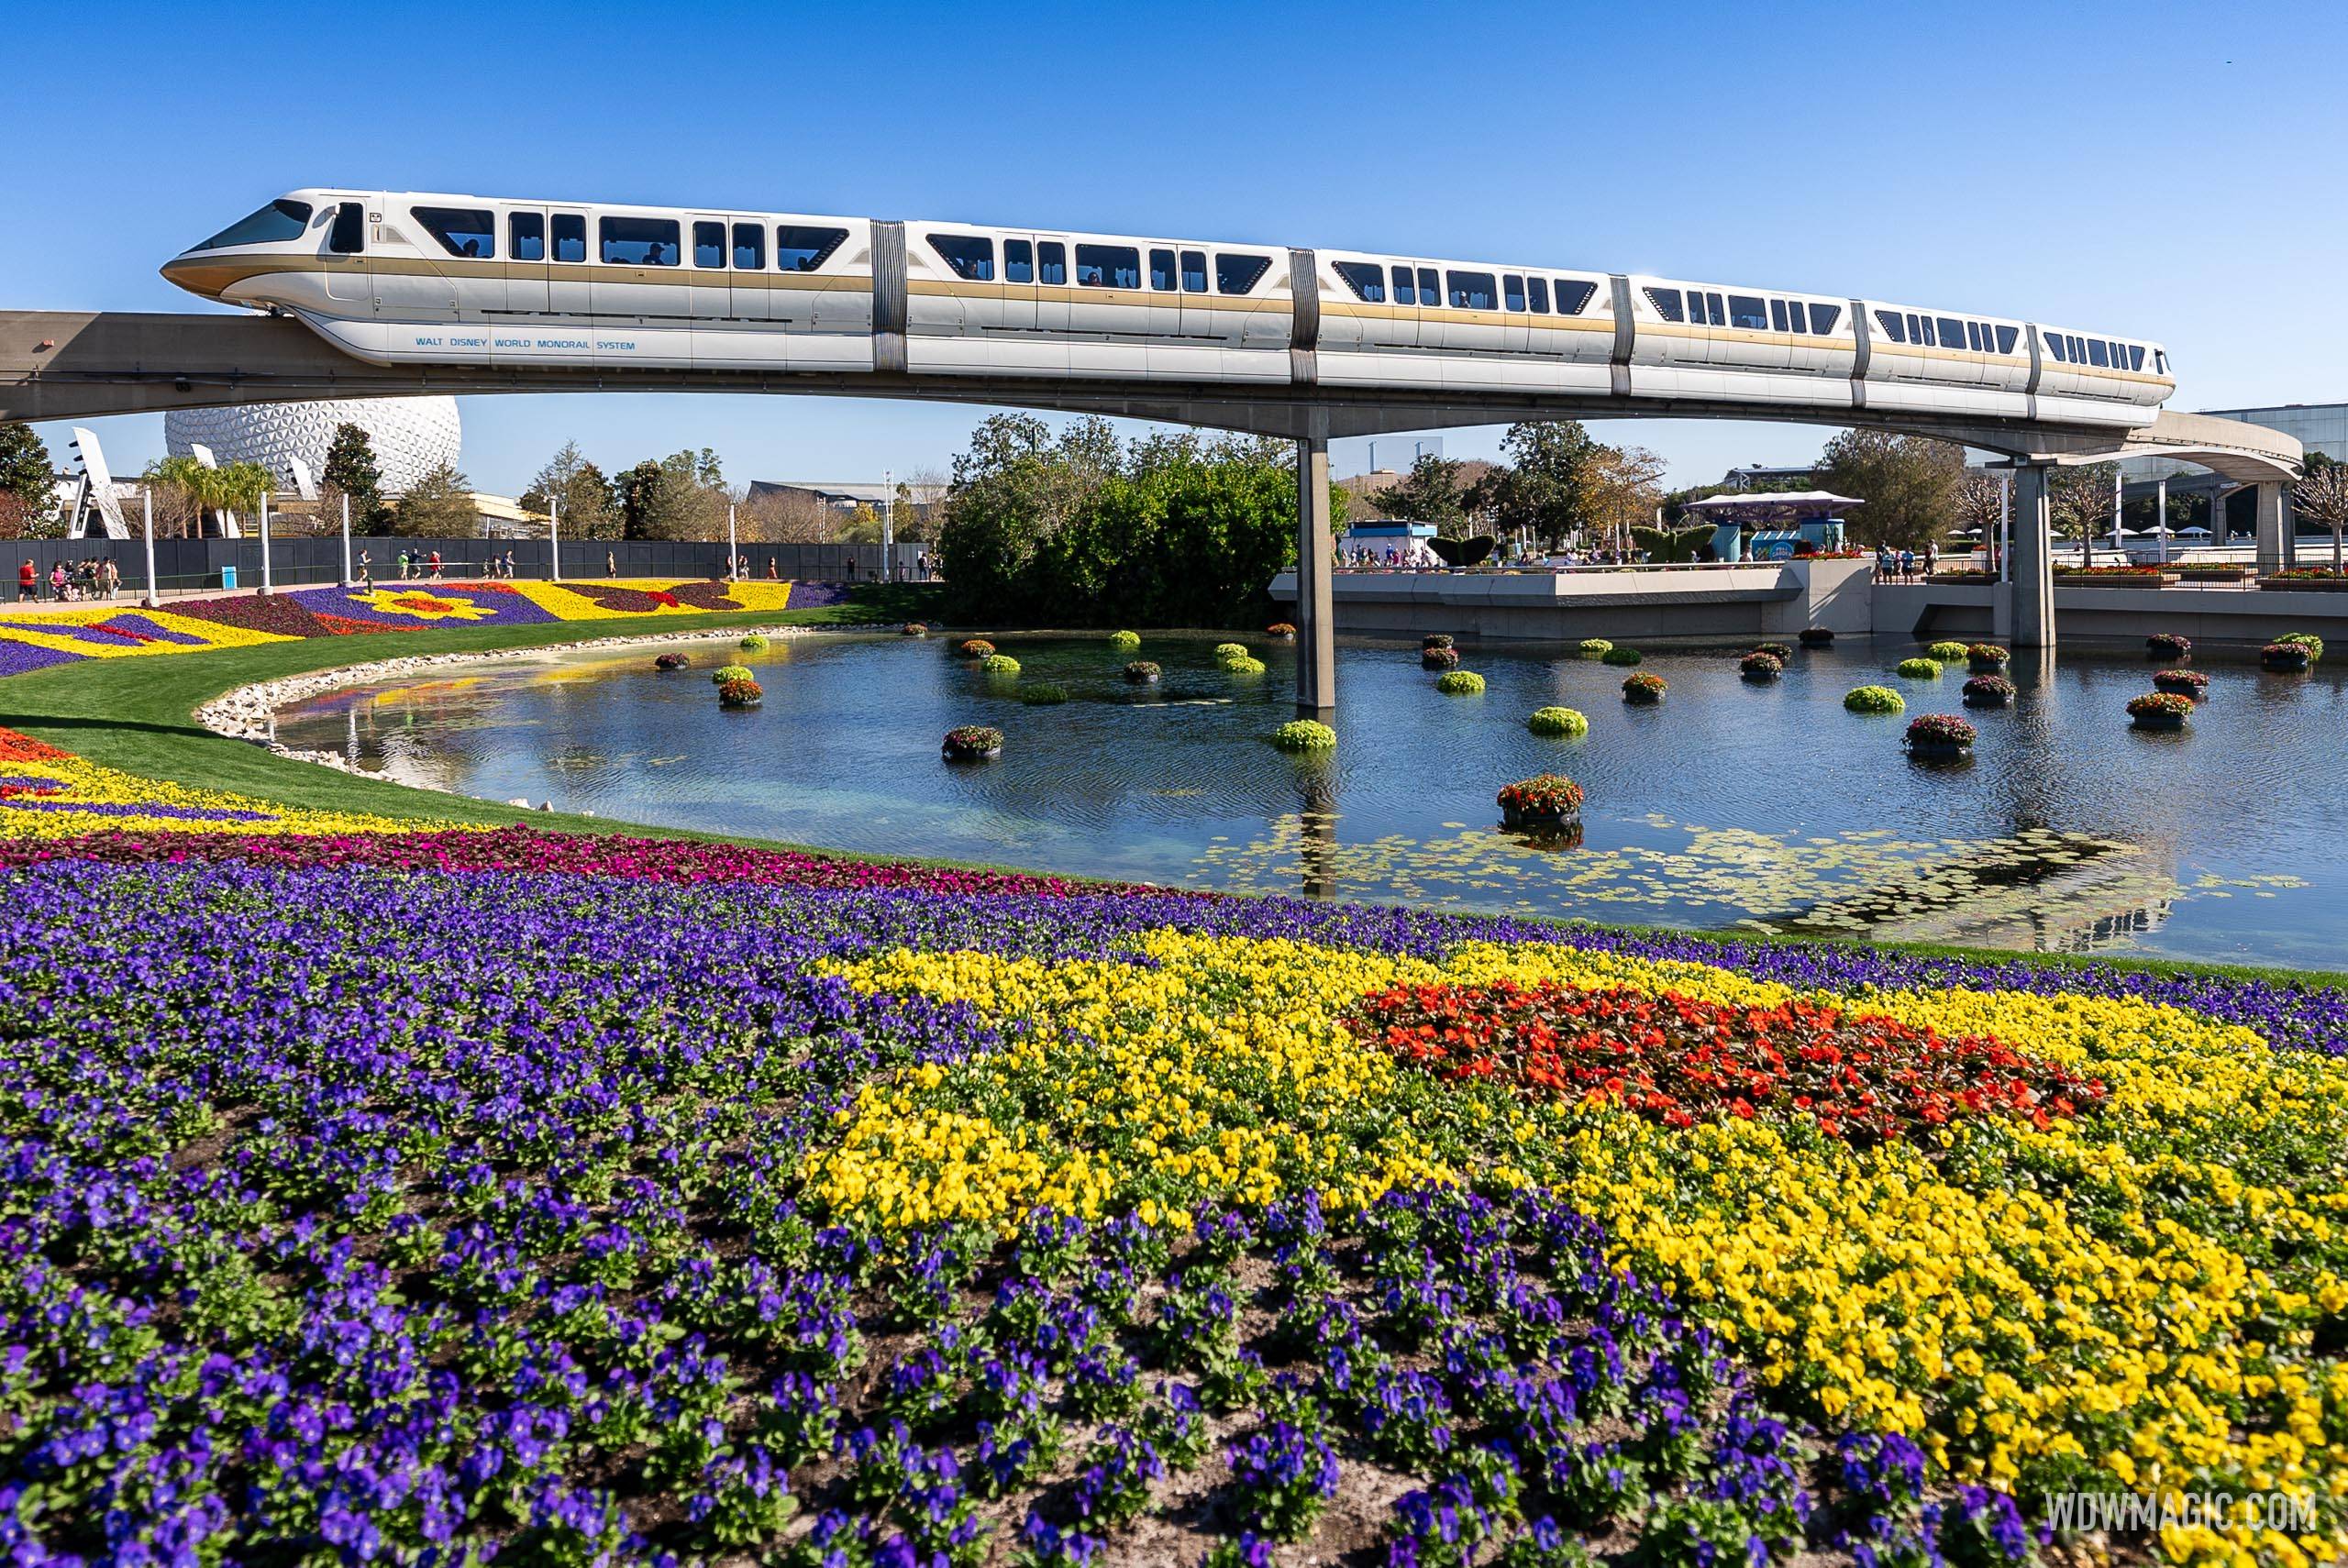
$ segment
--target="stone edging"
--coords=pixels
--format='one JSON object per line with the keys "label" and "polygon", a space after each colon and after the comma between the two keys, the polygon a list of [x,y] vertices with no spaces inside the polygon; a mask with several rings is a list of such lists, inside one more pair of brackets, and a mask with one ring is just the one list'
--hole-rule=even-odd
{"label": "stone edging", "polygon": [[[544,645],[530,648],[471,651],[408,656],[306,672],[234,689],[195,708],[193,717],[211,733],[263,746],[273,755],[348,772],[357,772],[339,752],[292,749],[275,741],[274,714],[280,707],[332,690],[414,674],[424,670],[528,657],[539,654],[625,646],[646,646],[763,636],[770,638],[808,635],[816,629],[794,625],[770,627],[737,626],[717,630],[638,633]],[[430,789],[436,786],[409,784],[411,788]]]}

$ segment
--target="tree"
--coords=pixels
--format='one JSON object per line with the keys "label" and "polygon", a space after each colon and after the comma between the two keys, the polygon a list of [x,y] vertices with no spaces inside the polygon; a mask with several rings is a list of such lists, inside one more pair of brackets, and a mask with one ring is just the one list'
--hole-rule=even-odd
{"label": "tree", "polygon": [[1661,502],[1664,463],[1658,455],[1645,448],[1596,446],[1579,472],[1580,505],[1593,526],[1612,539],[1612,547],[1627,555],[1632,542],[1630,528],[1649,523]]}
{"label": "tree", "polygon": [[555,524],[561,538],[570,539],[615,539],[622,536],[620,519],[614,507],[611,485],[598,467],[584,458],[575,442],[567,441],[535,476],[519,502],[526,510],[544,513],[559,512]]}
{"label": "tree", "polygon": [[2293,490],[2293,503],[2298,512],[2332,532],[2332,569],[2336,573],[2343,569],[2342,530],[2348,528],[2348,467],[2318,451],[2307,454],[2302,477]]}
{"label": "tree", "polygon": [[1421,455],[1407,475],[1383,491],[1379,499],[1389,515],[1401,520],[1434,524],[1439,532],[1447,535],[1464,531],[1467,519],[1467,489],[1462,473],[1463,464],[1430,453]]}
{"label": "tree", "polygon": [[1870,429],[1842,431],[1824,447],[1817,471],[1817,483],[1823,489],[1864,501],[1849,526],[1855,542],[1920,550],[1949,530],[1956,514],[1956,495],[1965,473],[1963,447],[1948,442]]}
{"label": "tree", "polygon": [[722,480],[714,453],[704,447],[699,454],[681,450],[661,460],[647,459],[622,473],[612,487],[626,537],[633,539],[694,540],[722,539],[725,536],[725,508],[730,499],[721,487]]}
{"label": "tree", "polygon": [[157,495],[159,520],[168,532],[175,524],[181,537],[201,537],[205,515],[216,507],[216,470],[191,456],[171,456],[151,462],[141,478]]}
{"label": "tree", "polygon": [[479,525],[479,512],[466,478],[451,465],[443,463],[418,480],[399,501],[393,529],[403,536],[471,536]]}
{"label": "tree", "polygon": [[54,474],[50,452],[39,436],[28,425],[15,423],[0,424],[0,493],[17,497],[28,506],[48,510],[54,508]]}
{"label": "tree", "polygon": [[321,481],[326,511],[332,513],[338,525],[340,501],[346,497],[349,501],[352,529],[363,533],[379,533],[390,525],[393,511],[382,496],[380,467],[365,429],[347,422],[337,425],[324,462]]}
{"label": "tree", "polygon": [[2108,532],[2114,525],[2118,471],[2117,463],[2100,463],[2079,467],[2056,467],[2047,471],[2049,513],[2054,531],[2066,537],[2076,536],[2081,543],[2082,564],[2091,564],[2094,536],[2099,532]]}
{"label": "tree", "polygon": [[1589,525],[1586,472],[1600,446],[1577,421],[1522,422],[1511,427],[1501,443],[1511,462],[1485,476],[1478,488],[1479,507],[1499,529],[1527,530],[1551,546]]}

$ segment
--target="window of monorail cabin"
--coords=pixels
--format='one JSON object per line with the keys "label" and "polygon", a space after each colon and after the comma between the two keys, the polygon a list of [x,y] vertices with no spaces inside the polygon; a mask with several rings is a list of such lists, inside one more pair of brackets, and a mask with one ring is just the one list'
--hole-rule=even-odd
{"label": "window of monorail cabin", "polygon": [[581,214],[557,214],[552,217],[553,259],[559,262],[583,263],[587,259],[585,219]]}
{"label": "window of monorail cabin", "polygon": [[1415,304],[1417,301],[1412,268],[1397,266],[1391,271],[1395,302],[1401,304]]}
{"label": "window of monorail cabin", "polygon": [[1200,250],[1183,250],[1180,259],[1182,291],[1188,293],[1204,293],[1207,288],[1206,264],[1204,252]]}
{"label": "window of monorail cabin", "polygon": [[1497,297],[1494,276],[1490,273],[1453,270],[1447,272],[1449,305],[1456,309],[1488,310],[1495,308]]}
{"label": "window of monorail cabin", "polygon": [[1427,268],[1419,268],[1416,271],[1419,301],[1423,306],[1437,306],[1442,301],[1441,286],[1435,270]]}
{"label": "window of monorail cabin", "polygon": [[1138,288],[1140,284],[1140,255],[1137,248],[1079,244],[1076,248],[1076,272],[1078,285],[1087,287]]}
{"label": "window of monorail cabin", "polygon": [[1336,271],[1357,299],[1366,303],[1386,303],[1385,271],[1380,264],[1340,261],[1334,264]]}
{"label": "window of monorail cabin", "polygon": [[765,231],[763,224],[737,222],[732,225],[732,263],[735,270],[763,271],[765,264]]}
{"label": "window of monorail cabin", "polygon": [[990,237],[932,233],[928,237],[930,243],[957,277],[965,281],[990,282],[994,280],[993,241]]}
{"label": "window of monorail cabin", "polygon": [[1549,299],[1546,280],[1534,276],[1527,282],[1531,311],[1535,314],[1547,314],[1549,310]]}
{"label": "window of monorail cabin", "polygon": [[1031,283],[1035,276],[1033,248],[1032,242],[1022,239],[1009,239],[1004,242],[1003,249],[1005,276],[1008,282]]}
{"label": "window of monorail cabin", "polygon": [[1503,279],[1503,299],[1507,311],[1522,313],[1526,309],[1526,302],[1523,277],[1516,274],[1504,274]]}
{"label": "window of monorail cabin", "polygon": [[1832,334],[1838,323],[1842,306],[1813,304],[1810,306],[1812,333],[1819,335]]}
{"label": "window of monorail cabin", "polygon": [[2010,355],[2013,353],[2020,337],[2020,329],[2010,326],[1999,325],[1994,327],[1998,354]]}
{"label": "window of monorail cabin", "polygon": [[1580,314],[1595,293],[1597,285],[1589,282],[1560,279],[1556,282],[1556,312],[1561,315],[1572,315]]}
{"label": "window of monorail cabin", "polygon": [[598,221],[601,259],[604,263],[628,266],[676,266],[680,259],[680,224],[678,220],[625,216],[603,216]]}
{"label": "window of monorail cabin", "polygon": [[545,259],[544,215],[534,213],[513,213],[508,217],[508,256],[511,260],[537,261]]}
{"label": "window of monorail cabin", "polygon": [[333,254],[356,255],[364,250],[365,226],[363,203],[346,201],[338,204],[328,236],[327,249]]}
{"label": "window of monorail cabin", "polygon": [[1748,330],[1765,330],[1768,323],[1762,297],[1730,294],[1727,299],[1730,326]]}
{"label": "window of monorail cabin", "polygon": [[1053,241],[1040,241],[1038,245],[1037,275],[1039,283],[1047,285],[1064,285],[1067,282],[1067,256],[1065,243]]}
{"label": "window of monorail cabin", "polygon": [[1178,281],[1175,253],[1171,248],[1154,248],[1149,252],[1150,287],[1153,291],[1171,292],[1177,289]]}
{"label": "window of monorail cabin", "polygon": [[806,226],[779,226],[775,232],[775,257],[777,268],[783,271],[810,271],[817,270],[847,238],[847,231],[840,228]]}
{"label": "window of monorail cabin", "polygon": [[1645,292],[1658,315],[1667,322],[1679,323],[1684,320],[1680,292],[1675,289],[1646,288]]}
{"label": "window of monorail cabin", "polygon": [[723,223],[697,221],[692,226],[694,257],[693,265],[698,269],[719,270],[725,266],[726,233]]}
{"label": "window of monorail cabin", "polygon": [[416,219],[451,255],[467,259],[489,259],[495,254],[494,215],[488,210],[419,206],[412,209]]}
{"label": "window of monorail cabin", "polygon": [[279,242],[298,237],[305,231],[314,209],[309,204],[280,198],[205,240],[198,249],[213,249],[243,245]]}
{"label": "window of monorail cabin", "polygon": [[1227,295],[1243,295],[1250,293],[1271,264],[1268,256],[1217,252],[1215,257],[1216,292]]}

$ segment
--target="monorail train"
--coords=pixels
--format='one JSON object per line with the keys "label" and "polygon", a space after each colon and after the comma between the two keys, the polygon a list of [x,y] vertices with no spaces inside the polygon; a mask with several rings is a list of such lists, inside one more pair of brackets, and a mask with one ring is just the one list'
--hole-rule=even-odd
{"label": "monorail train", "polygon": [[921,221],[305,188],[279,198],[166,264],[166,279],[221,302],[293,314],[348,353],[373,362],[1131,379],[1490,393],[1551,393],[1977,414],[2117,427],[2148,425],[2175,385],[2161,345],[1974,313],[1669,278],[1363,253]]}

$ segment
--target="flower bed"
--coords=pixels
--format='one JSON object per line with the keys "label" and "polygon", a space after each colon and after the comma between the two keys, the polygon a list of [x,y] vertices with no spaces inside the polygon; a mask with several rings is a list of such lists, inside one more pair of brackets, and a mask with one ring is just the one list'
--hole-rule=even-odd
{"label": "flower bed", "polygon": [[1588,718],[1578,711],[1562,706],[1545,706],[1534,712],[1527,721],[1528,727],[1533,733],[1545,735],[1571,737],[1586,734],[1589,728]]}
{"label": "flower bed", "polygon": [[2181,635],[2169,633],[2157,633],[2148,636],[2145,641],[2148,657],[2158,659],[2178,659],[2190,656],[2192,646],[2190,639]]}
{"label": "flower bed", "polygon": [[1911,720],[1907,727],[1905,740],[1908,750],[1917,756],[1953,756],[1968,752],[1977,738],[1977,732],[1973,724],[1959,716],[1951,714],[1924,714]]}
{"label": "flower bed", "polygon": [[1645,672],[1628,677],[1622,685],[1623,701],[1628,704],[1644,706],[1658,704],[1664,700],[1667,687],[1664,678]]}
{"label": "flower bed", "polygon": [[2010,660],[2010,651],[2002,646],[1984,643],[1967,645],[1963,653],[1971,669],[1979,673],[1994,673],[2003,669]]}
{"label": "flower bed", "polygon": [[1643,657],[1637,649],[1629,646],[1610,645],[1599,656],[1601,662],[1610,666],[1629,667],[1640,664]]}
{"label": "flower bed", "polygon": [[2192,715],[2194,705],[2190,698],[2172,692],[2154,692],[2135,697],[2127,703],[2126,710],[2134,727],[2150,730],[2176,730],[2183,728]]}
{"label": "flower bed", "polygon": [[1966,706],[1976,708],[2000,708],[2012,705],[2016,699],[2017,690],[2013,683],[2005,677],[1995,674],[1976,676],[1966,680],[1962,687],[1962,700]]}
{"label": "flower bed", "polygon": [[1266,626],[1265,635],[1269,639],[1282,641],[1294,641],[1297,635],[1297,628],[1291,624],[1284,622],[1277,622]]}
{"label": "flower bed", "polygon": [[1328,749],[1335,746],[1337,736],[1333,727],[1316,721],[1300,719],[1281,724],[1270,736],[1272,743],[1280,749],[1291,751],[1310,751]]}
{"label": "flower bed", "polygon": [[2302,567],[2259,574],[2258,586],[2263,590],[2335,591],[2348,589],[2348,574],[2329,567]]}
{"label": "flower bed", "polygon": [[1896,714],[1904,711],[1905,700],[1896,690],[1877,685],[1868,685],[1854,689],[1844,698],[1844,705],[1848,712],[1866,714]]}
{"label": "flower bed", "polygon": [[1461,657],[1456,648],[1446,645],[1427,646],[1422,650],[1423,668],[1436,670],[1455,668],[1460,664]]}
{"label": "flower bed", "polygon": [[1135,661],[1124,666],[1123,677],[1130,684],[1151,684],[1159,681],[1162,672],[1159,665],[1151,661]]}
{"label": "flower bed", "polygon": [[1001,755],[1004,743],[1003,732],[989,726],[965,725],[949,730],[944,736],[942,749],[945,758],[955,761],[971,761],[991,759]]}
{"label": "flower bed", "polygon": [[2110,565],[2093,567],[2058,566],[2052,569],[2052,575],[2057,582],[2083,586],[2158,586],[2178,581],[2177,572],[2158,567]]}
{"label": "flower bed", "polygon": [[1777,679],[1783,673],[1784,660],[1774,654],[1756,650],[1744,656],[1738,663],[1741,677],[1749,681],[1766,681]]}
{"label": "flower bed", "polygon": [[1930,657],[1912,657],[1899,661],[1896,668],[1896,673],[1902,678],[1917,679],[1936,679],[1942,675],[1944,668],[1941,662]]}
{"label": "flower bed", "polygon": [[721,683],[717,688],[717,693],[721,705],[727,708],[741,709],[759,706],[763,701],[763,689],[755,679],[738,679]]}
{"label": "flower bed", "polygon": [[1453,669],[1439,676],[1434,683],[1437,691],[1445,695],[1481,695],[1486,689],[1486,680],[1479,672]]}
{"label": "flower bed", "polygon": [[981,638],[969,638],[957,645],[955,650],[957,657],[969,660],[981,660],[996,653],[996,646],[991,641]]}
{"label": "flower bed", "polygon": [[1795,651],[1792,646],[1778,641],[1765,641],[1755,645],[1750,651],[1769,656],[1778,660],[1782,664],[1791,661]]}
{"label": "flower bed", "polygon": [[2188,669],[2164,669],[2154,673],[2153,681],[2155,690],[2197,699],[2206,697],[2210,678],[2200,671]]}
{"label": "flower bed", "polygon": [[1545,773],[1501,787],[1496,797],[1506,826],[1512,828],[1557,826],[1578,816],[1585,797],[1582,789],[1567,776]]}

